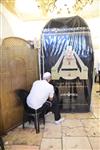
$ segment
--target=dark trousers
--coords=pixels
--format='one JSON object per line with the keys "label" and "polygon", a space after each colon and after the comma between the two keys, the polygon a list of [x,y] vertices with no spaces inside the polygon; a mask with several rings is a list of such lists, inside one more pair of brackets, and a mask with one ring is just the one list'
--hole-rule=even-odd
{"label": "dark trousers", "polygon": [[51,111],[52,112],[54,113],[54,117],[56,121],[60,119],[61,118],[59,106],[58,100],[54,99],[52,101],[48,100],[44,103],[44,105],[39,109],[42,109],[43,113],[45,113],[45,114]]}
{"label": "dark trousers", "polygon": [[[46,114],[51,111],[52,113],[53,111],[54,115],[55,121],[59,120],[61,117],[60,113],[59,104],[58,100],[56,98],[52,100],[53,101],[48,100],[45,102],[41,108],[37,109],[37,112],[43,112],[41,113]],[[34,109],[30,108],[30,111],[34,113],[36,111]]]}

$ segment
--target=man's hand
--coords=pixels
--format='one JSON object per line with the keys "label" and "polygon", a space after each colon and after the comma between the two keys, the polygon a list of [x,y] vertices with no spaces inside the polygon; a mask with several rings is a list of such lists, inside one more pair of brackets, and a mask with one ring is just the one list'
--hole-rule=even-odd
{"label": "man's hand", "polygon": [[51,102],[53,99],[53,97],[48,97],[48,98]]}

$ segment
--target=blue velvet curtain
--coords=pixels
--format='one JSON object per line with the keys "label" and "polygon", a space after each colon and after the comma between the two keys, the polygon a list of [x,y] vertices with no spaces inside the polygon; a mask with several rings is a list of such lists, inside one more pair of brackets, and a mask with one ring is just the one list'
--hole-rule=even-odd
{"label": "blue velvet curtain", "polygon": [[[93,73],[94,57],[92,44],[90,31],[88,27],[76,27],[78,28],[74,28],[62,29],[54,28],[44,29],[42,33],[41,42],[41,76],[44,72],[48,71],[51,72],[51,68],[55,65],[58,60],[63,52],[65,51],[67,47],[71,45],[74,50],[76,53],[87,67],[88,67],[88,79],[81,82],[84,82],[83,98],[81,96],[77,98],[77,102],[79,103],[77,108],[80,110],[81,108],[83,109],[87,107],[87,110],[89,110],[91,101],[91,93],[92,87]],[[75,84],[77,84],[76,82],[75,80]],[[81,104],[80,102],[81,99]],[[71,80],[70,82],[72,82]],[[79,95],[81,95],[80,93]],[[77,92],[77,89],[76,90]]]}

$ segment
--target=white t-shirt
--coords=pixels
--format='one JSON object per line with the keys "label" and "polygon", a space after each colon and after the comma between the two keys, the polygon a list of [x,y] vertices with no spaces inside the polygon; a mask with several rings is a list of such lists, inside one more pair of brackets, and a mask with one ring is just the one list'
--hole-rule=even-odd
{"label": "white t-shirt", "polygon": [[53,98],[54,94],[54,89],[53,85],[52,85],[45,80],[38,80],[34,82],[30,92],[27,98],[27,102],[28,106],[34,109],[38,109],[46,102],[49,97],[52,98]]}

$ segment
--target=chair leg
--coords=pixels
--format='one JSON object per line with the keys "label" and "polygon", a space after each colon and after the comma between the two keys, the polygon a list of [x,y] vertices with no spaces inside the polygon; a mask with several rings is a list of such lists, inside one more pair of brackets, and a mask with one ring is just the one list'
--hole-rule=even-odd
{"label": "chair leg", "polygon": [[1,136],[0,138],[0,145],[2,150],[5,150],[4,145],[4,143]]}
{"label": "chair leg", "polygon": [[36,133],[39,133],[40,132],[39,121],[39,114],[38,116],[37,112],[35,112],[34,123],[36,131]]}
{"label": "chair leg", "polygon": [[43,123],[45,126],[45,115],[43,115]]}
{"label": "chair leg", "polygon": [[25,128],[24,124],[26,116],[25,118],[25,114],[23,114],[23,121],[22,126],[23,124],[23,130]]}

